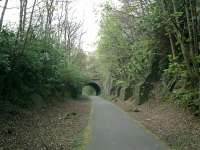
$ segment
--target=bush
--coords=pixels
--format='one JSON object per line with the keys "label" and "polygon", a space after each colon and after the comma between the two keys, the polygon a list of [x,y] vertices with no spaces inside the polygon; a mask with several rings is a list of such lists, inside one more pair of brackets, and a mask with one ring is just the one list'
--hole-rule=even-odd
{"label": "bush", "polygon": [[179,106],[180,106],[186,109],[188,108],[193,112],[196,114],[200,114],[200,108],[199,97],[198,88],[194,88],[189,80],[189,75],[188,75],[186,67],[184,63],[180,63],[180,58],[178,57],[175,58],[177,59],[172,59],[172,57],[170,54],[169,59],[169,65],[168,69],[165,70],[163,76],[165,88],[167,88],[168,92],[167,99],[169,99]]}
{"label": "bush", "polygon": [[41,39],[35,37],[25,45],[24,45],[23,41],[16,41],[16,33],[7,29],[3,29],[0,33],[0,100],[7,100],[17,104],[31,103],[30,100],[30,95],[36,93],[45,97],[55,95],[55,93],[59,93],[62,95],[67,89],[72,97],[77,96],[80,92],[81,88],[87,80],[83,73],[79,71],[78,67],[71,65],[67,63],[64,50],[56,47],[56,42],[51,39]]}

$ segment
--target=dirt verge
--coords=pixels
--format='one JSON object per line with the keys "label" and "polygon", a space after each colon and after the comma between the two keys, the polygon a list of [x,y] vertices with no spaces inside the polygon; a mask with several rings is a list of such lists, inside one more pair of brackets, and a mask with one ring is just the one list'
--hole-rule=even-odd
{"label": "dirt verge", "polygon": [[54,104],[49,104],[39,109],[35,108],[30,110],[18,108],[14,106],[8,106],[9,109],[5,109],[5,106],[1,106],[0,111],[0,150],[14,150],[12,149],[19,150],[71,150],[78,135],[80,138],[80,134],[87,125],[88,121],[88,117],[90,112],[90,101],[86,99],[82,99],[80,100],[69,100],[61,102]]}
{"label": "dirt verge", "polygon": [[130,99],[126,101],[121,101],[117,99],[113,99],[113,102],[120,106],[122,108],[127,112],[131,115],[130,116],[136,119],[148,129],[150,130],[162,140],[166,142],[173,150],[199,150],[200,148],[200,119],[197,118],[190,114],[189,112],[176,107],[174,105],[163,102],[158,98],[155,98],[150,100],[146,103],[142,105],[138,106],[136,105],[134,100]]}

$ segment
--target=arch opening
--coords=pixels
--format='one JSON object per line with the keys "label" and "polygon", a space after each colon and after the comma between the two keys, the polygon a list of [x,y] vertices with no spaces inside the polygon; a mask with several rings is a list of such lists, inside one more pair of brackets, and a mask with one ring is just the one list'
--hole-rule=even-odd
{"label": "arch opening", "polygon": [[96,95],[97,96],[101,94],[101,89],[99,85],[95,82],[90,82],[84,86],[82,92],[82,94],[86,95],[84,94],[87,93],[87,95]]}

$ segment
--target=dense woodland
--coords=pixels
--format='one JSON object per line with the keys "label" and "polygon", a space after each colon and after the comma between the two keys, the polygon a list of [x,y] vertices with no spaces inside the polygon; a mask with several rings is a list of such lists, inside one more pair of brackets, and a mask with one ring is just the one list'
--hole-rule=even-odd
{"label": "dense woodland", "polygon": [[5,20],[9,20],[9,18],[5,18],[8,9],[17,9],[15,8],[8,8],[9,0],[6,0],[1,2],[2,9],[0,23],[0,100],[9,101],[15,104],[25,105],[33,103],[32,100],[32,96],[36,94],[42,96],[45,100],[52,96],[60,96],[77,97],[81,92],[81,88],[88,79],[84,74],[86,55],[81,48],[82,42],[82,37],[84,33],[82,26],[82,22],[74,19],[71,9],[71,2],[67,1],[51,0],[35,0],[31,1],[27,0],[19,0],[18,4],[19,6],[16,13],[19,17],[19,22],[17,22],[13,25],[8,24]]}
{"label": "dense woodland", "polygon": [[[199,124],[200,108],[200,0],[119,0],[119,3],[108,0],[101,7],[100,28],[96,43],[96,51],[88,54],[83,50],[84,22],[79,20],[75,17],[74,4],[75,0],[15,0],[0,0],[0,149],[63,149],[70,150],[74,143],[82,147],[91,138],[83,136],[90,136],[90,131],[84,131],[88,124],[90,128],[93,106],[85,95],[99,95],[111,99],[140,122],[157,135],[174,149],[186,150],[199,149],[200,141],[200,128]],[[9,18],[7,14],[9,10],[15,10],[15,15],[19,17],[17,22],[11,23],[13,18]],[[101,98],[91,97],[91,100],[102,100]],[[11,2],[17,7],[8,7]],[[106,104],[101,106],[106,108]],[[114,114],[111,112],[109,116]]]}
{"label": "dense woodland", "polygon": [[108,1],[104,6],[102,14],[97,51],[95,55],[86,55],[81,48],[84,32],[82,29],[82,22],[75,20],[71,11],[71,1],[47,0],[36,0],[32,1],[24,0],[20,0],[18,12],[19,16],[19,22],[14,25],[9,25],[4,22],[7,9],[12,9],[7,7],[9,0],[1,1],[0,38],[0,99],[4,101],[9,101],[13,103],[20,104],[32,103],[31,96],[35,94],[39,94],[43,97],[56,96],[71,96],[75,97],[80,94],[83,86],[90,78],[100,78],[102,82],[104,95],[113,95],[125,100],[131,97],[135,97],[140,105],[149,99],[151,92],[155,87],[159,87],[161,96],[165,99],[184,107],[192,110],[196,115],[200,113],[200,75],[200,57],[199,53],[200,49],[200,3],[196,0],[121,0],[120,6],[115,6]]}
{"label": "dense woodland", "polygon": [[131,97],[137,98],[138,104],[141,104],[148,100],[151,95],[151,91],[157,87],[159,88],[159,94],[163,99],[176,104],[180,106],[191,110],[196,115],[200,114],[200,54],[200,2],[197,0],[121,0],[121,7],[115,7],[108,2],[104,7],[101,23],[101,29],[99,33],[99,38],[97,52],[98,63],[100,67],[102,81],[104,81],[104,94],[120,97],[122,99],[126,100]]}

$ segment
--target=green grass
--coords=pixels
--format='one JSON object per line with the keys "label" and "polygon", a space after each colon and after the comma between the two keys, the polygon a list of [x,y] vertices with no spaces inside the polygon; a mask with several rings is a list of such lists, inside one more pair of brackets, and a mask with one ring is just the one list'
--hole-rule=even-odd
{"label": "green grass", "polygon": [[84,150],[86,149],[86,145],[87,145],[90,139],[90,127],[89,125],[79,133],[75,138],[72,145],[72,150]]}
{"label": "green grass", "polygon": [[88,121],[88,125],[83,129],[82,130],[75,138],[72,145],[72,150],[86,150],[86,146],[89,142],[91,138],[91,128],[90,124],[91,126],[90,120],[91,122],[91,118],[93,111],[91,110]]}

